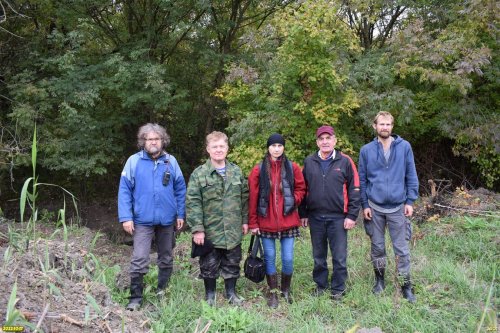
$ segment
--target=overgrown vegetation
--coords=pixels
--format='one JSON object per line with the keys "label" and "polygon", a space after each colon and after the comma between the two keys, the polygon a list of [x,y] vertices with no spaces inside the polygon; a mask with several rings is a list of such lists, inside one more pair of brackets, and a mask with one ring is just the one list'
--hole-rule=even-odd
{"label": "overgrown vegetation", "polygon": [[[497,274],[499,267],[499,250],[498,235],[500,220],[491,219],[485,224],[481,223],[475,228],[463,228],[468,223],[479,219],[471,217],[455,217],[416,226],[412,249],[413,275],[418,303],[412,306],[402,298],[395,284],[395,272],[389,274],[387,290],[378,298],[371,294],[373,274],[369,258],[369,241],[360,226],[349,234],[349,292],[342,302],[334,302],[326,295],[319,298],[312,296],[314,285],[311,278],[312,266],[311,249],[307,230],[303,230],[304,237],[297,243],[293,286],[294,304],[288,305],[282,302],[277,310],[268,309],[264,295],[266,288],[264,284],[257,285],[243,278],[239,280],[239,289],[246,300],[245,306],[237,311],[221,298],[222,289],[220,283],[216,309],[210,309],[202,302],[203,282],[193,278],[195,267],[189,271],[185,269],[186,263],[181,255],[176,261],[177,269],[165,300],[153,300],[155,311],[151,312],[155,332],[161,332],[163,327],[175,332],[194,331],[200,316],[203,324],[211,321],[210,331],[247,332],[343,332],[357,325],[367,328],[378,327],[384,332],[484,332],[498,329],[495,313],[498,309],[498,293]],[[393,252],[389,250],[389,267],[394,268]],[[184,237],[179,243],[189,242],[189,237]]]}
{"label": "overgrown vegetation", "polygon": [[[369,241],[360,225],[349,233],[348,292],[342,301],[334,301],[326,294],[320,297],[312,295],[315,287],[311,277],[313,265],[308,229],[302,229],[303,236],[296,241],[293,287],[294,304],[288,305],[282,300],[278,309],[273,310],[266,306],[265,294],[268,289],[264,283],[256,284],[244,278],[239,279],[238,289],[245,302],[241,308],[230,306],[223,296],[223,283],[219,280],[216,307],[209,307],[203,300],[203,281],[197,278],[199,271],[198,262],[190,258],[191,237],[189,233],[180,233],[175,250],[175,271],[165,295],[159,297],[155,292],[158,270],[154,265],[145,277],[144,304],[141,312],[124,311],[128,296],[128,268],[131,249],[109,242],[100,231],[93,233],[65,220],[65,206],[56,215],[44,210],[36,226],[36,232],[26,232],[28,224],[0,222],[0,246],[2,274],[0,289],[11,290],[9,299],[0,299],[0,309],[5,304],[7,323],[47,331],[49,326],[70,332],[81,328],[95,330],[149,332],[355,332],[360,328],[372,329],[378,332],[487,332],[498,329],[496,314],[498,309],[498,278],[500,241],[499,237],[500,225],[497,196],[493,193],[477,192],[478,196],[458,188],[448,201],[455,206],[491,207],[481,216],[453,215],[441,217],[437,214],[424,214],[422,209],[432,211],[431,202],[423,199],[417,211],[419,223],[414,225],[414,235],[411,241],[412,249],[413,280],[418,301],[412,305],[401,297],[392,249],[388,248],[388,262],[387,287],[381,297],[372,295],[373,271],[369,256]],[[244,237],[243,249],[248,246],[249,237]],[[478,214],[485,210],[470,210]]]}
{"label": "overgrown vegetation", "polygon": [[[310,242],[307,230],[303,230],[303,236],[296,244],[295,268],[293,286],[294,303],[289,305],[282,301],[276,311],[267,307],[265,299],[266,286],[241,278],[238,283],[239,292],[245,299],[244,305],[238,308],[229,305],[223,297],[223,284],[218,282],[217,306],[212,308],[203,302],[203,281],[196,278],[199,272],[197,262],[189,259],[190,237],[185,233],[178,238],[176,251],[175,272],[165,295],[159,299],[155,292],[157,270],[155,266],[146,276],[145,301],[143,311],[150,320],[138,331],[166,332],[207,332],[342,332],[358,328],[378,328],[384,332],[489,332],[498,330],[496,314],[498,310],[499,229],[500,221],[466,216],[441,219],[415,226],[412,244],[412,270],[418,302],[412,306],[403,299],[396,284],[396,272],[388,274],[387,287],[381,297],[372,296],[373,271],[369,260],[369,241],[360,225],[349,234],[349,271],[348,294],[341,302],[331,300],[326,294],[320,297],[313,296],[314,284],[311,277],[312,263]],[[109,287],[112,298],[123,309],[127,302],[128,290],[123,286],[117,286],[116,279],[121,270],[126,270],[127,257],[123,258],[120,267],[89,252],[88,277],[95,283],[102,283]],[[105,306],[92,295],[90,290],[81,290],[82,298],[87,301],[79,316],[73,318],[84,326],[107,320]],[[68,274],[59,267],[53,267],[47,271],[48,263],[40,263],[41,270],[46,278],[42,284],[52,298],[64,298],[68,287],[58,281],[57,275]],[[10,304],[9,318],[21,318]],[[389,249],[389,268],[394,268],[393,252]],[[77,236],[79,230],[73,229],[69,237]],[[124,318],[134,315],[125,311]],[[247,246],[249,241],[247,236],[243,246]],[[19,255],[16,250],[14,260]]]}
{"label": "overgrown vegetation", "polygon": [[423,185],[430,177],[498,188],[499,134],[498,75],[499,71],[497,29],[499,12],[497,3],[491,0],[339,1],[218,0],[214,1],[76,1],[34,0],[15,3],[0,0],[0,48],[0,180],[2,197],[15,198],[20,179],[27,179],[34,123],[38,129],[40,182],[56,182],[85,200],[103,192],[116,193],[115,185],[110,187],[109,176],[118,175],[127,156],[135,150],[134,137],[138,126],[148,120],[165,124],[173,138],[170,151],[177,156],[187,176],[204,155],[204,135],[214,129],[229,131],[234,149],[231,157],[247,170],[261,157],[264,139],[273,131],[283,132],[287,139],[287,153],[299,162],[314,149],[313,127],[327,121],[337,129],[340,147],[355,157],[361,145],[372,138],[370,120],[376,111],[387,110],[396,114],[396,130],[414,145]]}

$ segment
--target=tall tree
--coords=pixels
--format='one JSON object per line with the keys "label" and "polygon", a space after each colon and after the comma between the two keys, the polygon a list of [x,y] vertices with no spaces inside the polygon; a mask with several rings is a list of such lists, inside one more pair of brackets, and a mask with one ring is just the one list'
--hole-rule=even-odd
{"label": "tall tree", "polygon": [[341,147],[352,150],[352,139],[344,130],[353,110],[359,106],[356,93],[347,86],[349,69],[352,58],[360,51],[353,32],[338,19],[337,13],[339,8],[333,1],[306,1],[277,15],[270,33],[270,38],[276,42],[263,47],[262,52],[269,52],[274,46],[276,51],[269,61],[260,62],[248,59],[249,64],[260,67],[254,68],[248,64],[241,63],[232,67],[228,77],[228,82],[219,92],[229,104],[233,121],[232,130],[236,132],[233,138],[237,146],[233,151],[233,155],[245,169],[249,169],[262,155],[262,142],[273,131],[279,131],[288,138],[287,151],[293,159],[301,160],[314,146],[313,128],[324,123],[329,123],[337,126]]}

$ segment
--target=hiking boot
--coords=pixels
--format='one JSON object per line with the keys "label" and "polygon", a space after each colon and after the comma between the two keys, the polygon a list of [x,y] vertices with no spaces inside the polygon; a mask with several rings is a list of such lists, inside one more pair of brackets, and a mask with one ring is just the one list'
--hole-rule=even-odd
{"label": "hiking boot", "polygon": [[278,277],[276,272],[275,274],[271,275],[266,274],[266,278],[269,289],[267,300],[267,305],[272,308],[277,308],[279,303],[278,296]]}
{"label": "hiking boot", "polygon": [[205,293],[205,300],[208,304],[210,307],[215,306],[216,302],[215,298],[216,294],[216,279],[212,278],[206,278],[204,279]]}
{"label": "hiking boot", "polygon": [[291,287],[292,274],[289,275],[281,273],[281,294],[287,303],[292,304],[293,302],[290,291]]}
{"label": "hiking boot", "polygon": [[131,274],[130,291],[130,296],[128,305],[126,307],[127,310],[134,311],[138,309],[141,306],[143,294],[143,274],[141,273],[133,273],[135,274]]}
{"label": "hiking boot", "polygon": [[333,291],[331,293],[331,299],[335,301],[341,301],[343,297],[345,292]]}
{"label": "hiking boot", "polygon": [[375,268],[374,270],[375,276],[375,283],[373,287],[372,292],[376,295],[380,295],[385,288],[385,283],[384,279],[385,271],[384,267],[379,269]]}
{"label": "hiking boot", "polygon": [[165,290],[168,286],[169,281],[172,273],[172,268],[167,268],[165,269],[159,269],[158,274],[158,276],[157,295],[160,296],[164,294]]}
{"label": "hiking boot", "polygon": [[409,301],[407,302],[414,303],[416,302],[416,298],[414,294],[413,293],[411,281],[409,275],[405,276],[404,276],[402,288],[401,290],[402,290],[403,297]]}
{"label": "hiking boot", "polygon": [[237,278],[230,278],[224,280],[225,286],[225,295],[231,305],[238,305],[236,306],[242,305],[243,301],[236,293],[236,290],[235,292]]}
{"label": "hiking boot", "polygon": [[321,297],[327,290],[327,288],[322,288],[317,286],[314,290],[313,289],[312,295],[316,297]]}

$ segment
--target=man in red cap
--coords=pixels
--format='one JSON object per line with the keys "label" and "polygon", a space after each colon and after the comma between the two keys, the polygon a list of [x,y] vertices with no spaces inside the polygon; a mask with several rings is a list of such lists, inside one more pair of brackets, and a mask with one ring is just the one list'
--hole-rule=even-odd
{"label": "man in red cap", "polygon": [[[316,284],[316,295],[321,295],[329,288],[333,300],[340,300],[345,292],[345,282],[347,278],[347,231],[353,228],[359,212],[360,197],[359,190],[359,178],[355,164],[349,156],[335,149],[337,141],[334,130],[331,126],[323,125],[316,130],[316,141],[319,151],[307,157],[304,162],[303,174],[307,185],[307,193],[299,211],[303,227],[309,226],[310,230],[314,261],[313,278]],[[328,282],[329,274],[327,262],[328,247],[329,245],[332,256],[333,271],[330,286]]]}

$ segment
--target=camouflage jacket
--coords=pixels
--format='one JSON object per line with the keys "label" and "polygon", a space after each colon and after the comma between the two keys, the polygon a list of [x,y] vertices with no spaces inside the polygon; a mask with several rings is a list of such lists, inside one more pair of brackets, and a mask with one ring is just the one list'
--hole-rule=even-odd
{"label": "camouflage jacket", "polygon": [[209,159],[207,162],[195,169],[191,175],[189,180],[186,198],[186,221],[192,232],[204,231],[206,238],[213,242],[215,248],[228,249],[232,249],[241,243],[242,237],[242,225],[247,224],[248,218],[248,184],[242,173],[241,169],[236,165],[226,160],[226,182],[217,172]]}

